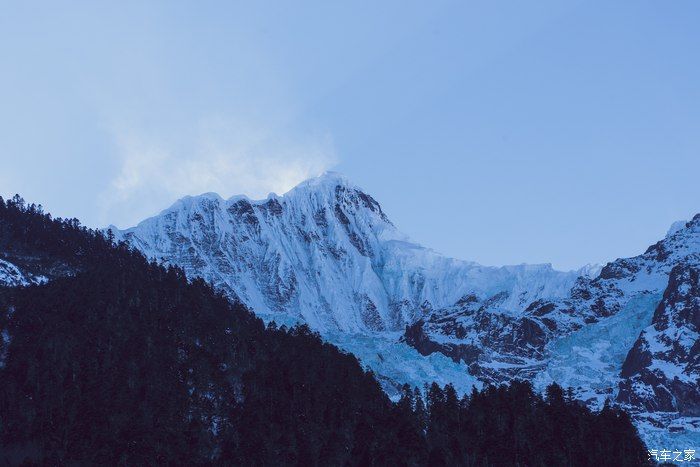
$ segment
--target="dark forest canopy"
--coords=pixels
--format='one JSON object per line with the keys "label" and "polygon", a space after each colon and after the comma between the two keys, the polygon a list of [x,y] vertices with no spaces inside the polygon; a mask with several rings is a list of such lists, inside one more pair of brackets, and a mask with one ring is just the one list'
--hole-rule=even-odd
{"label": "dark forest canopy", "polygon": [[643,465],[648,455],[626,413],[607,406],[597,414],[570,399],[554,384],[542,398],[525,382],[485,389],[460,398],[451,385],[442,388],[435,384],[422,391],[405,386],[399,403],[391,403],[372,374],[363,370],[356,358],[323,341],[305,325],[289,329],[266,326],[241,304],[232,303],[201,280],[188,280],[181,269],[159,265],[101,233],[81,227],[77,220],[55,219],[17,197],[0,203],[0,257],[37,271],[48,272],[48,284],[0,289],[0,326],[6,338],[0,340],[0,463],[119,465],[183,464],[190,465],[479,465]]}

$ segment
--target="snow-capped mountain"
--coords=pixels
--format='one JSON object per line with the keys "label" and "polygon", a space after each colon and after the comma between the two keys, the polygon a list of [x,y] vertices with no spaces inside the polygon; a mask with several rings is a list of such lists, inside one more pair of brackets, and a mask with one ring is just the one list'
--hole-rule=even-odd
{"label": "snow-capped mountain", "polygon": [[574,388],[578,397],[598,407],[606,399],[616,399],[637,411],[666,410],[697,417],[699,376],[698,365],[698,329],[697,256],[700,252],[700,217],[673,225],[665,238],[637,257],[613,261],[603,267],[587,266],[578,271],[560,272],[545,264],[490,267],[445,257],[413,242],[398,231],[372,197],[340,175],[329,173],[301,184],[284,195],[255,201],[241,195],[225,200],[213,193],[182,199],[158,215],[124,231],[111,227],[116,239],[125,241],[150,257],[183,267],[188,275],[203,277],[268,320],[286,323],[305,321],[329,340],[354,353],[388,383],[453,382],[464,389],[473,384],[528,378],[539,388],[552,381]]}
{"label": "snow-capped mountain", "polygon": [[606,399],[614,399],[638,415],[640,423],[645,425],[645,435],[650,439],[667,439],[657,433],[672,424],[696,444],[700,441],[700,291],[698,284],[700,268],[700,214],[688,222],[675,223],[664,239],[649,247],[645,253],[636,257],[616,260],[604,266],[597,277],[583,276],[578,278],[566,297],[533,301],[522,313],[514,314],[497,306],[488,307],[468,297],[445,309],[435,310],[406,330],[403,339],[425,355],[439,352],[469,364],[471,374],[485,381],[500,382],[515,378],[531,379],[540,390],[553,381],[573,388],[577,397],[596,407],[601,407]]}
{"label": "snow-capped mountain", "polygon": [[[642,255],[632,258],[616,260],[604,266],[597,277],[582,276],[577,279],[566,297],[532,301],[521,313],[514,314],[506,305],[486,306],[468,297],[447,308],[433,311],[425,318],[407,329],[404,339],[424,353],[437,351],[468,362],[473,373],[484,379],[498,382],[515,377],[531,377],[539,374],[541,378],[566,382],[586,393],[586,399],[597,399],[598,404],[614,395],[624,359],[641,331],[651,323],[654,310],[664,294],[673,294],[678,283],[668,280],[673,267],[682,266],[694,270],[697,266],[696,254],[700,251],[700,216],[696,216],[692,221],[674,224],[665,239],[653,245]],[[599,347],[598,352],[586,347],[594,341]],[[586,350],[574,355],[572,348]],[[683,338],[692,340],[692,332]]]}
{"label": "snow-capped mountain", "polygon": [[468,296],[482,303],[497,301],[502,308],[517,314],[536,299],[564,297],[581,272],[558,272],[549,265],[526,265],[499,267],[485,267],[474,263],[447,258],[412,242],[397,230],[374,199],[339,174],[328,173],[301,184],[283,196],[271,195],[266,200],[254,201],[240,195],[224,201],[216,193],[184,198],[160,214],[124,231],[113,229],[117,239],[123,239],[151,257],[184,267],[188,274],[203,277],[242,301],[260,315],[283,314],[301,318],[319,331],[365,332],[402,330],[432,310],[449,306]]}

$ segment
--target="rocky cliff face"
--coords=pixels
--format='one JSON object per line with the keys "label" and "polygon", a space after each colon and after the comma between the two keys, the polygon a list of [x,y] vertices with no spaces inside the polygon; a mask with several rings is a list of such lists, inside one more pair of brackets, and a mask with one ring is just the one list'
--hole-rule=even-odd
{"label": "rocky cliff face", "polygon": [[271,195],[267,200],[255,201],[240,196],[225,200],[214,194],[185,198],[157,216],[124,231],[114,230],[117,239],[125,240],[151,257],[184,267],[189,275],[204,277],[263,316],[286,315],[302,319],[320,331],[367,332],[402,330],[436,309],[451,306],[465,296],[472,296],[479,304],[497,303],[514,312],[521,311],[534,300],[565,295],[578,276],[578,272],[559,272],[546,265],[526,265],[495,268],[447,258],[414,243],[396,229],[374,199],[340,175],[331,173],[302,184],[283,196]]}
{"label": "rocky cliff face", "polygon": [[[690,221],[675,224],[664,239],[649,247],[645,253],[636,257],[616,260],[604,266],[597,277],[582,276],[576,280],[566,297],[532,301],[522,312],[514,313],[495,299],[486,304],[468,296],[449,307],[430,311],[429,315],[406,329],[402,339],[425,355],[437,352],[467,363],[471,373],[483,381],[498,383],[515,378],[530,379],[540,388],[553,381],[572,387],[578,397],[599,408],[606,399],[614,399],[636,412],[671,412],[686,417],[698,417],[700,413],[700,341],[698,337],[700,314],[700,289],[697,284],[700,273],[700,214]],[[697,435],[698,419],[689,424]]]}
{"label": "rocky cliff face", "polygon": [[684,264],[677,265],[672,271],[662,300],[655,311],[651,325],[644,329],[627,356],[622,367],[620,387],[618,401],[631,405],[643,407],[649,411],[679,412],[688,416],[700,416],[700,268],[699,257],[692,257]]}

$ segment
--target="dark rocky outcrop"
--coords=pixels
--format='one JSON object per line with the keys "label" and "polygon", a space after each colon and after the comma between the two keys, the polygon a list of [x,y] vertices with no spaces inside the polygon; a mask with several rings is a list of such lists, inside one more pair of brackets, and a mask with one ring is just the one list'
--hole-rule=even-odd
{"label": "dark rocky outcrop", "polygon": [[700,268],[698,264],[691,263],[676,266],[672,271],[662,300],[655,312],[651,325],[642,332],[627,356],[622,368],[618,398],[619,402],[643,407],[650,411],[679,412],[683,415],[700,416],[700,342],[699,338],[700,326]]}
{"label": "dark rocky outcrop", "polygon": [[423,329],[424,321],[420,320],[415,323],[407,326],[404,334],[400,340],[415,348],[421,354],[426,356],[438,352],[449,357],[454,361],[458,363],[462,361],[468,364],[472,364],[476,362],[481,352],[479,348],[473,345],[461,344],[442,344],[430,339]]}

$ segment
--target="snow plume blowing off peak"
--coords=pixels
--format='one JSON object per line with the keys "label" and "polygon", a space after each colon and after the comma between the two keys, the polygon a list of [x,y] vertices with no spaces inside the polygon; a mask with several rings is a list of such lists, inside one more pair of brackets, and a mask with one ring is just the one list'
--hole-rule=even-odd
{"label": "snow plume blowing off peak", "polygon": [[188,275],[202,277],[247,305],[261,316],[301,319],[317,330],[349,332],[398,331],[435,309],[449,306],[468,296],[484,302],[497,297],[502,308],[517,312],[539,298],[565,296],[581,272],[558,272],[549,265],[529,265],[490,267],[444,257],[411,241],[395,228],[377,201],[338,172],[328,172],[303,182],[282,196],[271,194],[265,200],[252,200],[245,196],[235,196],[226,200],[212,193],[181,199],[160,214],[123,231],[114,230],[116,236],[143,251],[147,256],[183,267]]}

